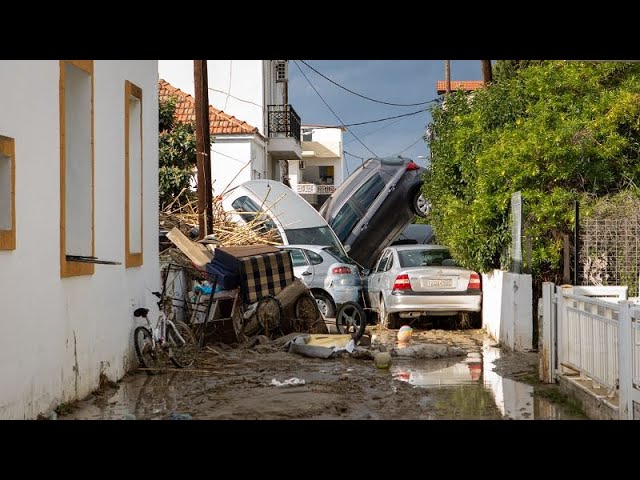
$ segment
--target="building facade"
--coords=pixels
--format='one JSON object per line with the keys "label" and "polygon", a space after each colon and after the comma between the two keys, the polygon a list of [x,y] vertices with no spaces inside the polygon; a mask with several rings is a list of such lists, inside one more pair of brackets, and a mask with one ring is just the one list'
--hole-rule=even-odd
{"label": "building facade", "polygon": [[[251,163],[253,154],[258,164],[264,164],[264,169],[251,168],[250,178],[288,179],[288,160],[300,160],[302,156],[300,132],[300,118],[288,100],[288,60],[207,60],[209,102],[212,107],[256,127],[263,141],[262,145],[256,143],[253,148],[236,148],[236,139],[226,136],[222,138],[212,137],[212,177],[216,184],[224,184],[219,179],[233,178],[244,165]],[[194,95],[194,73],[193,60],[159,60],[159,77],[190,95]]]}
{"label": "building facade", "polygon": [[99,386],[101,375],[116,381],[136,364],[133,346],[134,309],[143,305],[157,313],[152,292],[158,290],[160,281],[158,258],[158,140],[157,61],[45,60],[41,61],[0,61],[0,314],[0,419],[32,419],[66,401],[83,398]]}
{"label": "building facade", "polygon": [[344,154],[343,149],[343,127],[303,125],[301,129],[302,145],[302,160],[289,160],[289,176],[292,189],[302,196],[312,205],[318,209],[343,181]]}

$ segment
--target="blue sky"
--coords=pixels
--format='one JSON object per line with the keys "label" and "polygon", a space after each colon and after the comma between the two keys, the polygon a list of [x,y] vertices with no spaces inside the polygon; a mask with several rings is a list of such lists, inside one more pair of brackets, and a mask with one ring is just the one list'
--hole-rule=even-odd
{"label": "blue sky", "polygon": [[[363,95],[387,102],[405,104],[422,102],[437,98],[436,80],[444,80],[444,60],[304,60],[311,66],[343,86]],[[421,137],[432,118],[426,111],[413,116],[349,128],[378,156],[387,156],[406,150],[401,154],[415,159],[419,156],[428,156],[428,149]],[[427,106],[398,107],[374,103],[347,92],[332,84],[298,61],[297,63],[318,91],[345,124],[354,123],[399,115],[416,111]],[[318,96],[292,60],[289,66],[289,101],[301,117],[303,124],[319,124],[336,125],[340,123]],[[451,80],[482,80],[480,60],[451,60]],[[367,158],[373,155],[345,130],[344,137],[344,149],[353,154]],[[361,163],[360,159],[345,155],[350,173]],[[420,165],[425,165],[425,159],[416,159]]]}

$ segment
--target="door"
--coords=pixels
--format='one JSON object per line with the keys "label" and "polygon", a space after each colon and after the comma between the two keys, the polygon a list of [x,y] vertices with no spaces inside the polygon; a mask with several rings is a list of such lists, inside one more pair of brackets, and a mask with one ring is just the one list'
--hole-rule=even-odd
{"label": "door", "polygon": [[367,285],[367,292],[371,308],[377,308],[379,304],[381,285],[384,270],[388,261],[391,256],[391,250],[384,250],[382,253],[374,268],[368,278]]}
{"label": "door", "polygon": [[295,248],[287,249],[285,250],[289,251],[292,261],[294,276],[302,280],[308,288],[314,280],[314,275],[313,266],[309,262],[302,249]]}

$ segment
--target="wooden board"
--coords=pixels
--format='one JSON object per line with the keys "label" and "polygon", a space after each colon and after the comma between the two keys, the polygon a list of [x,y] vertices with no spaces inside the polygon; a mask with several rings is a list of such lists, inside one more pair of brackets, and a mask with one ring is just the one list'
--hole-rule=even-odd
{"label": "wooden board", "polygon": [[213,259],[213,255],[204,245],[196,243],[187,238],[180,230],[174,227],[166,236],[169,240],[197,266],[202,268]]}

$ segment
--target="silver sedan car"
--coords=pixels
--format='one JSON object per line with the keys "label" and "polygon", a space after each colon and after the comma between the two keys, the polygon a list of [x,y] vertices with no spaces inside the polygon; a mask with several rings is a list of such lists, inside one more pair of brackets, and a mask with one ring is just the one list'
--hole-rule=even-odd
{"label": "silver sedan car", "polygon": [[397,245],[385,249],[375,263],[373,269],[368,275],[366,288],[369,305],[379,313],[380,323],[388,328],[397,328],[402,320],[406,321],[425,315],[458,315],[467,321],[469,326],[479,327],[482,296],[480,276],[476,272],[457,266],[446,247],[438,245]]}
{"label": "silver sedan car", "polygon": [[301,279],[309,289],[316,300],[320,311],[326,318],[334,318],[336,313],[343,304],[349,301],[361,303],[362,282],[359,269],[352,259],[341,254],[335,246],[300,245],[286,245],[277,247],[288,251],[291,257],[295,276]]}

